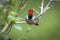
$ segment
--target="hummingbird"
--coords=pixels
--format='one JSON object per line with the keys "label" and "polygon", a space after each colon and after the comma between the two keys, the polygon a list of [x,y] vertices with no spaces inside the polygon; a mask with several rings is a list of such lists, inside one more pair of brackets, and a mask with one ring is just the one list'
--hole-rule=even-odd
{"label": "hummingbird", "polygon": [[28,24],[40,25],[38,24],[39,20],[38,17],[36,20],[35,17],[33,14],[33,10],[31,8],[29,11],[28,9],[28,14],[25,19]]}

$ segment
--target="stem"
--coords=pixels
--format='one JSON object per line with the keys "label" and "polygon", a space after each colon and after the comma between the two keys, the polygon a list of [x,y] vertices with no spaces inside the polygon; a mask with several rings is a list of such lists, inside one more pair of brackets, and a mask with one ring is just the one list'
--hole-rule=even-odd
{"label": "stem", "polygon": [[[1,31],[1,33],[3,33],[9,29],[10,31],[12,27],[14,23],[15,22],[9,21],[8,22]],[[11,2],[12,3],[7,3],[9,4],[5,5],[7,8],[5,19],[5,20],[9,20],[7,19],[9,14],[9,13],[12,9],[11,5],[15,4],[16,0],[13,4],[12,1],[10,0]]]}
{"label": "stem", "polygon": [[[49,1],[45,8],[44,7],[44,0],[42,0],[41,6],[40,9],[41,7],[41,12],[39,14],[35,19],[39,18],[40,17],[50,8],[49,5],[51,4],[51,0]],[[36,10],[35,9],[35,11],[36,11]]]}
{"label": "stem", "polygon": [[3,33],[9,29],[11,27],[13,27],[11,26],[15,23],[11,21],[9,21],[4,27],[1,31],[1,33]]}

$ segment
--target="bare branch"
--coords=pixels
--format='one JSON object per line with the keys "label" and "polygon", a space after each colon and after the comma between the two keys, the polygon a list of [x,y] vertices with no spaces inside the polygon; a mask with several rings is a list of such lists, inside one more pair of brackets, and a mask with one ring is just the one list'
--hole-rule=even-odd
{"label": "bare branch", "polygon": [[46,10],[47,11],[50,7],[48,6],[50,5],[52,0],[50,0],[44,9],[44,14]]}
{"label": "bare branch", "polygon": [[37,10],[33,8],[34,12],[35,11],[38,15],[39,13]]}
{"label": "bare branch", "polygon": [[40,9],[41,7],[41,12],[39,14],[35,19],[39,17],[43,14],[44,8],[43,4],[44,6],[44,0],[42,0],[41,6]]}
{"label": "bare branch", "polygon": [[[4,33],[9,27],[13,25],[11,21],[9,21],[4,27],[1,31],[0,33]],[[26,21],[22,21],[20,22],[16,22],[17,24],[21,24],[26,23]]]}
{"label": "bare branch", "polygon": [[26,21],[22,21],[20,22],[16,22],[16,24],[22,24],[26,23]]}
{"label": "bare branch", "polygon": [[8,27],[9,27],[10,23],[10,21],[6,24],[8,25],[4,25],[6,26],[1,30],[1,33],[5,32]]}
{"label": "bare branch", "polygon": [[44,0],[42,0],[41,6],[40,9],[41,7],[41,12],[39,14],[35,19],[36,19],[43,15],[50,7],[49,6],[52,0],[49,1],[45,8],[44,7]]}
{"label": "bare branch", "polygon": [[44,2],[44,0],[42,0],[41,7],[41,13],[40,14],[44,13],[43,12]]}

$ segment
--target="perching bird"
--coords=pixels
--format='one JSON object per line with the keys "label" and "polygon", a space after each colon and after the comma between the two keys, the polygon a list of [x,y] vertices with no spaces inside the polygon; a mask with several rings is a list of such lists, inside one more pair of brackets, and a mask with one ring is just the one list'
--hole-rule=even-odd
{"label": "perching bird", "polygon": [[39,20],[40,19],[35,19],[35,16],[33,16],[33,10],[31,9],[32,10],[28,10],[28,17],[27,15],[25,19],[28,24],[31,24],[40,25],[38,24]]}

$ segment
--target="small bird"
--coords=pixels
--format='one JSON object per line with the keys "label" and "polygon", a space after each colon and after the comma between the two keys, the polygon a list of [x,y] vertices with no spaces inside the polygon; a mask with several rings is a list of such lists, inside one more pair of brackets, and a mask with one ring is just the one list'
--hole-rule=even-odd
{"label": "small bird", "polygon": [[28,14],[25,19],[28,24],[40,25],[38,24],[39,20],[40,19],[35,19],[35,16],[33,16],[33,10],[31,8],[29,11],[28,9]]}

